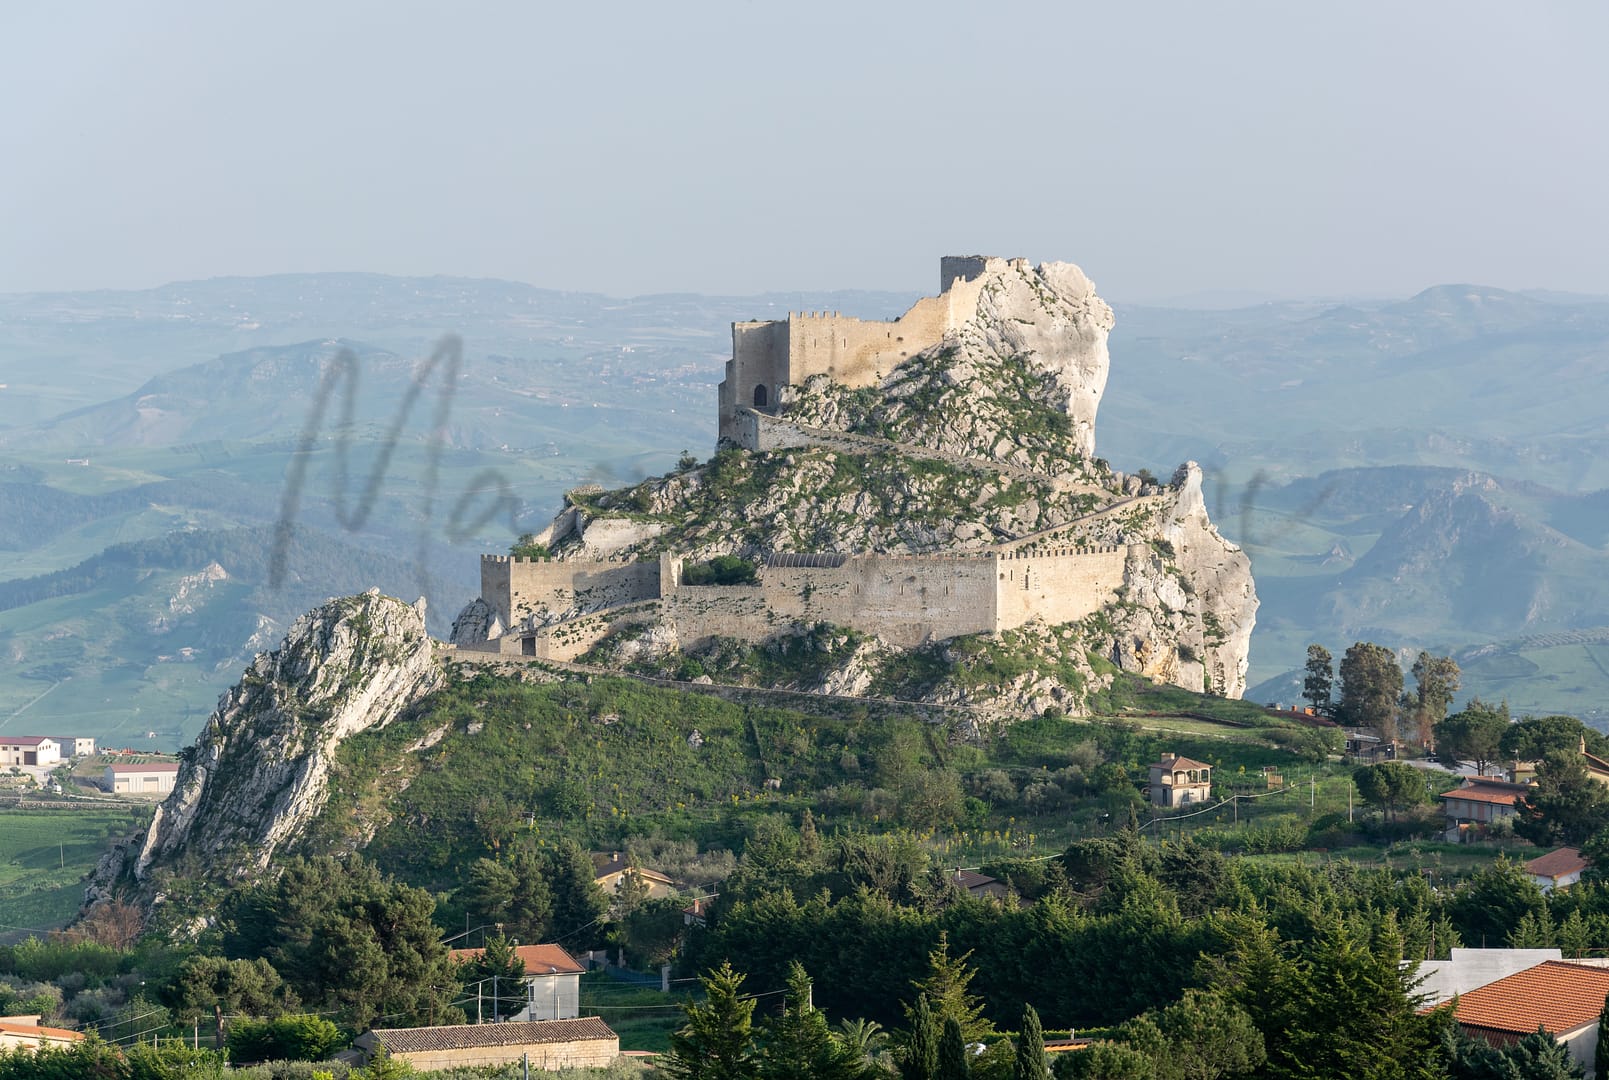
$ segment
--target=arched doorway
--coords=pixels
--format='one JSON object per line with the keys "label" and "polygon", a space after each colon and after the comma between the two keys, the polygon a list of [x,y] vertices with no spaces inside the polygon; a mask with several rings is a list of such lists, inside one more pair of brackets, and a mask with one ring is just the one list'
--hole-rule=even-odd
{"label": "arched doorway", "polygon": [[763,384],[757,384],[754,389],[753,398],[753,403],[756,408],[764,408],[768,406],[768,392],[767,387]]}

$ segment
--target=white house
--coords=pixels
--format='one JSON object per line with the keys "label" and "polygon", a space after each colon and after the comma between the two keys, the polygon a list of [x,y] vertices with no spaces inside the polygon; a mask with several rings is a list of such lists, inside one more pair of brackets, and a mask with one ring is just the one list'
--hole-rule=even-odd
{"label": "white house", "polygon": [[1589,863],[1581,855],[1578,849],[1571,847],[1562,847],[1525,863],[1525,871],[1545,894],[1557,889],[1564,889],[1578,882]]}
{"label": "white house", "polygon": [[116,794],[151,795],[165,795],[173,790],[180,766],[176,763],[149,763],[145,764],[115,764],[107,766],[103,783],[107,791]]}
{"label": "white house", "polygon": [[[560,946],[554,944],[519,945],[513,950],[524,965],[527,1005],[510,1019],[516,1021],[559,1020],[572,1019],[580,1016],[579,998],[580,976],[586,970]],[[451,950],[450,957],[457,962],[464,962],[478,957],[484,951],[480,949]]]}
{"label": "white house", "polygon": [[45,766],[57,764],[62,757],[60,744],[53,737],[0,735],[0,766]]}

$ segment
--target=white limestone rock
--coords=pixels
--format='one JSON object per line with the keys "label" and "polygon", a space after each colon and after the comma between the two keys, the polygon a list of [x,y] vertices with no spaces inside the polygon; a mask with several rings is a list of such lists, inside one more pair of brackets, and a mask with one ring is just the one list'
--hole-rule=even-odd
{"label": "white limestone rock", "polygon": [[269,868],[277,852],[296,841],[326,805],[332,759],[343,740],[390,723],[411,703],[438,686],[443,678],[420,609],[372,589],[361,595],[333,600],[298,619],[275,652],[259,654],[238,684],[224,695],[194,745],[184,751],[176,788],[158,809],[129,865],[103,868],[96,887],[104,895],[122,870],[130,873],[136,886],[149,888],[156,870],[182,862],[197,876],[219,880],[256,876]]}

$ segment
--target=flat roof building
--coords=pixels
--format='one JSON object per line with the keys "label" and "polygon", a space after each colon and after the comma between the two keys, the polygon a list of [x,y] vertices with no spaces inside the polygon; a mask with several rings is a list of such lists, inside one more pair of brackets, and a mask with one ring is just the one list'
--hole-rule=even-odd
{"label": "flat roof building", "polygon": [[107,766],[103,783],[105,790],[115,794],[146,795],[164,795],[173,790],[180,765],[173,763],[149,763],[145,764],[116,764]]}

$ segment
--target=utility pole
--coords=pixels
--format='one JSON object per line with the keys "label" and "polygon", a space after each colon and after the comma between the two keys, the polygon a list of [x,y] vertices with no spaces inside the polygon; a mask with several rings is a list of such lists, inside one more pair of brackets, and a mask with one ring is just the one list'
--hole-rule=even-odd
{"label": "utility pole", "polygon": [[1316,774],[1310,774],[1310,809],[1316,809]]}

